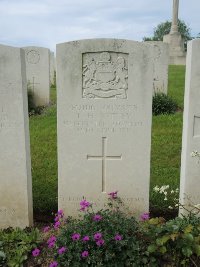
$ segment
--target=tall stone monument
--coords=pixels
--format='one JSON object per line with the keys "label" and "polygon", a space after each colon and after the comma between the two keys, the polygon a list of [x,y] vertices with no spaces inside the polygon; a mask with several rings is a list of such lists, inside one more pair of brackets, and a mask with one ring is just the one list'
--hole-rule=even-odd
{"label": "tall stone monument", "polygon": [[169,64],[178,65],[185,65],[186,55],[186,53],[184,47],[184,41],[181,35],[178,30],[178,14],[179,4],[179,0],[173,0],[173,8],[172,23],[170,33],[164,36],[163,41],[164,43],[168,43],[169,44],[170,54],[170,59]]}
{"label": "tall stone monument", "polygon": [[[184,112],[183,129],[182,148],[181,169],[180,192],[180,199],[182,204],[186,206],[187,209],[193,209],[188,205],[193,204],[200,204],[200,163],[199,159],[191,156],[191,154],[194,150],[200,152],[200,91],[200,40],[197,39],[192,41],[188,42],[187,58],[186,65],[186,76],[185,89]],[[179,212],[185,214],[186,212],[183,208]]]}
{"label": "tall stone monument", "polygon": [[58,190],[59,208],[64,209],[66,215],[76,215],[80,208],[79,203],[84,197],[89,201],[94,203],[94,207],[101,207],[111,191],[119,190],[119,195],[129,207],[132,212],[137,215],[149,209],[149,186],[152,106],[153,66],[153,46],[132,41],[111,39],[96,39],[70,42],[57,45],[56,57],[57,61],[58,123]]}
{"label": "tall stone monument", "polygon": [[0,228],[15,227],[19,227],[23,228],[32,225],[33,221],[32,202],[32,190],[31,167],[30,153],[29,130],[27,98],[27,91],[25,63],[25,55],[22,49],[0,45]]}
{"label": "tall stone monument", "polygon": [[24,47],[25,52],[26,64],[26,72],[28,89],[33,93],[34,102],[36,106],[45,106],[49,104],[50,98],[50,50],[46,48],[38,47]]}

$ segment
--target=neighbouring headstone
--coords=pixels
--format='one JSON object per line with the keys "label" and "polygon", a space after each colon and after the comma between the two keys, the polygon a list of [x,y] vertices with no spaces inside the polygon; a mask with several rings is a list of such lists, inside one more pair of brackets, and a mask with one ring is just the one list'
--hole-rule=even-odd
{"label": "neighbouring headstone", "polygon": [[50,79],[51,85],[55,85],[55,59],[54,52],[50,52]]}
{"label": "neighbouring headstone", "polygon": [[33,221],[32,202],[32,190],[31,167],[30,153],[29,130],[27,99],[26,77],[25,68],[25,55],[22,49],[0,45],[0,228],[15,227],[19,227],[23,228],[32,225]]}
{"label": "neighbouring headstone", "polygon": [[44,106],[49,104],[50,98],[50,50],[46,48],[38,47],[24,47],[26,60],[26,70],[27,80],[28,90],[32,91],[33,95],[34,102],[36,106]]}
{"label": "neighbouring headstone", "polygon": [[148,43],[153,45],[154,47],[154,54],[155,52],[154,61],[154,73],[153,90],[153,94],[158,93],[162,93],[167,94],[168,88],[168,75],[169,55],[169,45],[160,41],[150,41],[146,43]]}
{"label": "neighbouring headstone", "polygon": [[[181,173],[180,190],[180,198],[181,204],[185,205],[187,209],[191,209],[188,204],[200,204],[200,163],[198,158],[192,157],[191,154],[194,150],[200,152],[200,90],[200,40],[196,39],[188,43],[186,67],[185,97],[184,104],[183,134],[182,143]],[[180,209],[180,213],[187,213],[184,209]]]}
{"label": "neighbouring headstone", "polygon": [[66,215],[76,215],[79,208],[79,203],[83,197],[92,202],[98,207],[102,206],[109,192],[119,190],[119,195],[136,215],[149,209],[149,188],[151,133],[153,73],[153,47],[147,44],[124,40],[108,39],[97,39],[70,42],[57,45],[57,51],[56,55],[57,63],[58,119],[58,177],[59,194],[58,198],[59,208],[64,209]]}

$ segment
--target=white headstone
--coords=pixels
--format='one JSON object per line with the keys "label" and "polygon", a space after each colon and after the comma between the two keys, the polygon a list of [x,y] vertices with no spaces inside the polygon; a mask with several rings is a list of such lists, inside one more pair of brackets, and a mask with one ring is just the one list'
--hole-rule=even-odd
{"label": "white headstone", "polygon": [[55,59],[54,52],[50,52],[50,79],[51,85],[55,85]]}
{"label": "white headstone", "polygon": [[169,45],[160,41],[151,41],[147,43],[154,45],[154,54],[155,52],[154,61],[154,75],[153,88],[153,92],[154,94],[159,92],[162,93],[167,94],[168,90],[168,75],[169,55]]}
{"label": "white headstone", "polygon": [[149,206],[150,149],[151,145],[152,94],[153,76],[153,47],[147,44],[124,40],[108,39],[98,39],[96,40],[86,40],[70,42],[57,45],[57,80],[58,102],[58,133],[59,207],[63,209],[67,215],[76,215],[79,208],[79,203],[84,196],[89,201],[94,202],[98,206],[102,205],[109,192],[118,190],[119,194],[132,211],[138,214],[148,210]]}
{"label": "white headstone", "polygon": [[32,225],[33,220],[32,209],[32,191],[31,168],[30,153],[29,128],[27,102],[27,95],[25,65],[25,55],[22,49],[0,45],[0,228],[15,227],[19,227],[23,228]]}
{"label": "white headstone", "polygon": [[[188,207],[188,203],[200,204],[200,163],[198,159],[191,156],[191,154],[194,150],[200,152],[200,87],[200,40],[196,39],[188,43],[187,57],[186,66],[186,78],[185,89],[184,112],[183,129],[182,148],[181,171],[180,191],[180,195],[181,203]],[[181,209],[179,213],[185,213],[185,210]]]}
{"label": "white headstone", "polygon": [[49,104],[50,98],[50,50],[46,48],[38,47],[24,47],[26,59],[26,70],[28,89],[32,91],[34,96],[34,103],[38,106],[44,106]]}

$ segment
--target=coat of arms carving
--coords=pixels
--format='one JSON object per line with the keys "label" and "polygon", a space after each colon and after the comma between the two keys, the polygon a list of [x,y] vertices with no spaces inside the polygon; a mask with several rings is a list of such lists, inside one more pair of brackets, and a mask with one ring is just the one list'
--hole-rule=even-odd
{"label": "coat of arms carving", "polygon": [[83,54],[83,79],[82,83],[83,89],[83,98],[127,98],[128,80],[128,55],[123,53],[105,52],[99,53],[89,53]]}

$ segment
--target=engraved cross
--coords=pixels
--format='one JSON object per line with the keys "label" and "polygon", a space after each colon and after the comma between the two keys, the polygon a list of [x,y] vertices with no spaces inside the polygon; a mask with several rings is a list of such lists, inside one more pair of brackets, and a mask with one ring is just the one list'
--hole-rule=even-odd
{"label": "engraved cross", "polygon": [[28,84],[29,85],[31,86],[31,89],[34,93],[35,86],[36,84],[40,84],[35,82],[35,77],[33,77],[32,80],[32,82],[29,81]]}
{"label": "engraved cross", "polygon": [[98,156],[87,155],[87,159],[90,160],[101,160],[102,162],[102,192],[106,192],[106,161],[109,160],[120,160],[122,159],[122,155],[116,156],[107,156],[107,139],[106,137],[102,137],[102,155]]}

